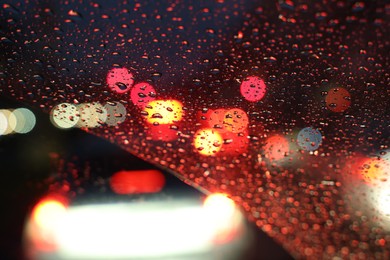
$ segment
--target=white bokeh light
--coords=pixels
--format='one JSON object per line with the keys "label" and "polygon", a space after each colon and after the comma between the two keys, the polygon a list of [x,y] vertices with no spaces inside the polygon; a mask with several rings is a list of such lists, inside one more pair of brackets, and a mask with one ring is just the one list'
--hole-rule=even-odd
{"label": "white bokeh light", "polygon": [[8,127],[8,119],[5,113],[3,113],[3,110],[0,110],[0,136],[4,134],[6,131]]}
{"label": "white bokeh light", "polygon": [[78,122],[77,121],[77,126],[81,128],[95,128],[100,126],[106,122],[107,118],[107,111],[104,107],[104,106],[97,102],[94,102],[90,103],[84,103],[77,106],[77,108],[79,112],[80,118]]}
{"label": "white bokeh light", "polygon": [[75,127],[80,118],[79,113],[76,106],[69,103],[62,103],[56,106],[51,110],[50,117],[52,124],[58,128],[65,129]]}
{"label": "white bokeh light", "polygon": [[125,106],[119,102],[109,102],[104,105],[104,107],[107,112],[107,119],[105,123],[110,126],[115,126],[125,121],[127,112]]}
{"label": "white bokeh light", "polygon": [[29,132],[34,128],[36,123],[36,119],[34,113],[30,110],[26,108],[20,108],[13,110],[9,118],[9,124],[12,129],[16,133],[24,134]]}

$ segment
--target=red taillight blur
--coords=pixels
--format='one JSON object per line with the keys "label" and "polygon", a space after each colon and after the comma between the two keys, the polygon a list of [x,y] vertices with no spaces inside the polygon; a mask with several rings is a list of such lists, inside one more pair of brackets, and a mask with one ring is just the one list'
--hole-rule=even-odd
{"label": "red taillight blur", "polygon": [[110,181],[110,185],[112,189],[115,193],[123,195],[126,194],[132,194],[155,193],[161,191],[165,184],[165,177],[160,171],[156,170],[138,170],[136,171],[120,171],[116,173],[112,176]]}

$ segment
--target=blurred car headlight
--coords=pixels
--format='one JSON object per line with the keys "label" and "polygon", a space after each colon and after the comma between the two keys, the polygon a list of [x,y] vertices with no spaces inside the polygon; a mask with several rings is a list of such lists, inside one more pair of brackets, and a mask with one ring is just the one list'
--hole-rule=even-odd
{"label": "blurred car headlight", "polygon": [[244,228],[243,218],[233,201],[221,194],[209,195],[202,205],[198,200],[189,200],[155,201],[135,203],[121,203],[69,206],[59,200],[49,199],[42,200],[34,209],[28,221],[25,234],[27,249],[32,259],[47,259],[48,255],[52,259],[75,259],[152,258],[168,258],[182,256],[206,255],[219,247],[226,245],[232,246],[242,236]]}

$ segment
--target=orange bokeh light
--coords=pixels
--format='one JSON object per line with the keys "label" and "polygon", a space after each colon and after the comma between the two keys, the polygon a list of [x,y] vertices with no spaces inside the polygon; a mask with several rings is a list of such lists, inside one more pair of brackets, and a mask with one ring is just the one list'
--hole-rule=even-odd
{"label": "orange bokeh light", "polygon": [[124,171],[126,170],[117,172],[111,177],[110,182],[111,189],[116,193],[121,195],[130,194],[156,193],[161,191],[165,184],[165,177],[160,171],[156,170],[144,170]]}
{"label": "orange bokeh light", "polygon": [[217,129],[221,132],[230,131],[228,132],[238,133],[246,130],[249,123],[249,119],[246,112],[240,108],[236,108],[228,109],[220,108],[214,110],[210,109],[205,113],[199,112],[198,117],[200,122],[203,126]]}
{"label": "orange bokeh light", "polygon": [[226,130],[235,133],[239,133],[246,130],[248,126],[249,122],[249,119],[246,112],[241,109],[237,108],[233,108],[233,109],[228,110],[224,115],[223,123]]}
{"label": "orange bokeh light", "polygon": [[182,103],[176,100],[154,100],[149,102],[144,108],[144,110],[147,114],[146,119],[148,123],[155,124],[171,124],[181,121],[184,113]]}
{"label": "orange bokeh light", "polygon": [[389,173],[390,175],[390,164],[388,161],[379,159],[377,158],[369,158],[365,160],[364,160],[360,168],[360,172],[362,175],[363,179],[367,182],[371,184],[379,184],[388,181],[390,178]]}

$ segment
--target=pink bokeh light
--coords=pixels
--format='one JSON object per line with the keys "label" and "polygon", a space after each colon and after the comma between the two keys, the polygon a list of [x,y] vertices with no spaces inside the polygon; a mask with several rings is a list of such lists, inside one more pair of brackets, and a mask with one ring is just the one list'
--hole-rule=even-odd
{"label": "pink bokeh light", "polygon": [[254,76],[250,76],[245,79],[241,84],[240,89],[241,95],[248,101],[253,102],[257,102],[261,100],[264,96],[266,92],[266,86],[264,82],[261,78]]}

